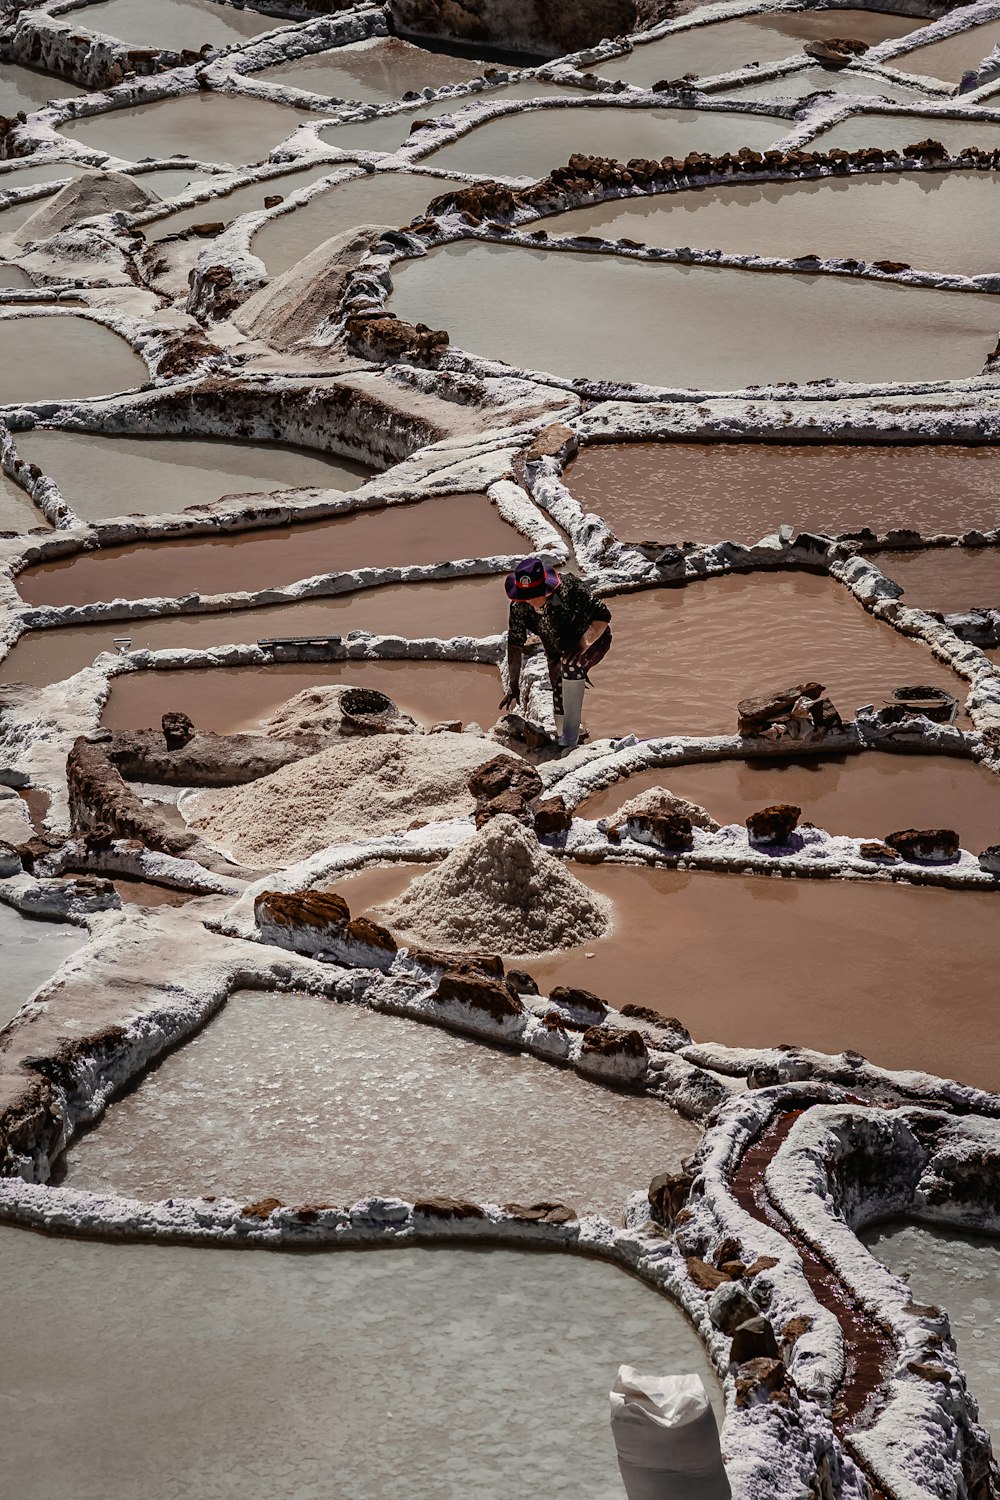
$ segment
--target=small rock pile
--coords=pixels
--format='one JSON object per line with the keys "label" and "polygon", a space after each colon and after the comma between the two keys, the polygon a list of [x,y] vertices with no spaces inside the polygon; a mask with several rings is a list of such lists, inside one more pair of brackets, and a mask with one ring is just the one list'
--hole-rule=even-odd
{"label": "small rock pile", "polygon": [[825,694],[824,686],[817,682],[807,682],[774,691],[766,695],[742,700],[738,705],[738,732],[743,736],[777,741],[784,739],[810,739],[819,735],[840,730],[843,726],[841,718],[832,702]]}

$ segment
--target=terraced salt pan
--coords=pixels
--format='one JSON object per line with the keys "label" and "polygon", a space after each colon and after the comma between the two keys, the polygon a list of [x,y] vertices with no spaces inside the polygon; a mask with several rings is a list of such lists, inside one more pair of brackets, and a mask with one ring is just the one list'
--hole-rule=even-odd
{"label": "terraced salt pan", "polygon": [[1000,21],[992,20],[962,30],[942,40],[915,49],[891,60],[890,66],[898,70],[958,83],[966,70],[974,69],[989,55],[1000,40]]}
{"label": "terraced salt pan", "polygon": [[372,470],[352,460],[285,445],[176,437],[130,437],[36,428],[15,434],[18,453],[25,461],[36,463],[46,475],[54,479],[67,502],[80,518],[90,521],[130,514],[168,513],[210,503],[226,495],[267,491],[282,488],[315,486],[320,489],[352,490],[371,476]]}
{"label": "terraced salt pan", "polygon": [[586,377],[703,390],[734,391],[749,385],[827,378],[861,382],[946,379],[979,374],[1000,327],[1000,298],[821,275],[806,275],[626,260],[612,255],[563,252],[481,242],[449,244],[393,268],[392,310],[406,320],[448,330],[453,344],[467,353],[566,378]]}
{"label": "terraced salt pan", "polygon": [[904,602],[909,606],[946,613],[959,613],[978,607],[1000,609],[1000,556],[996,549],[936,548],[914,552],[899,551],[876,553],[872,559],[885,574],[903,586],[905,591]]}
{"label": "terraced salt pan", "polygon": [[969,146],[991,151],[1000,145],[1000,123],[971,117],[965,120],[914,115],[861,113],[853,115],[816,136],[807,143],[807,149],[827,151],[833,147],[856,150],[871,146],[905,152],[905,148],[929,138],[938,141],[954,154]]}
{"label": "terraced salt pan", "polygon": [[[231,1500],[251,1493],[321,1500],[336,1473],[353,1493],[398,1500],[422,1493],[444,1500],[566,1491],[587,1500],[605,1500],[620,1487],[606,1398],[620,1361],[654,1370],[698,1372],[718,1406],[719,1392],[697,1338],[679,1310],[631,1277],[599,1261],[515,1252],[409,1248],[387,1253],[263,1254],[42,1238],[6,1227],[0,1235],[6,1273],[0,1291],[10,1348],[17,1350],[16,1380],[9,1381],[10,1430],[4,1468],[16,1493],[80,1494],[81,1474],[92,1475],[103,1500],[172,1500],[181,1492]],[[32,1415],[50,1401],[59,1409],[61,1442],[38,1445]],[[80,1363],[100,1359],[101,1379],[80,1380]],[[447,1421],[427,1421],[430,1411],[447,1413]]]}
{"label": "terraced salt pan", "polygon": [[103,0],[76,13],[75,25],[116,37],[130,45],[147,48],[199,51],[206,43],[216,48],[224,48],[286,24],[281,19],[213,0],[172,0],[165,6],[161,0]]}
{"label": "terraced salt pan", "polygon": [[80,144],[126,160],[137,161],[145,157],[164,158],[184,154],[199,160],[246,164],[261,161],[308,117],[305,111],[240,95],[204,90],[131,108],[117,109],[64,123],[59,130]]}
{"label": "terraced salt pan", "polygon": [[34,604],[82,604],[117,598],[177,597],[193,591],[205,595],[282,586],[316,574],[368,567],[435,563],[447,557],[476,558],[517,555],[525,549],[525,539],[500,516],[484,495],[458,494],[307,523],[172,542],[119,546],[39,565],[19,575],[17,587],[23,598]]}
{"label": "terraced salt pan", "polygon": [[26,918],[12,908],[0,903],[0,946],[3,956],[3,978],[0,984],[0,1027],[4,1026],[39,987],[51,977],[64,960],[80,948],[87,939],[86,932],[76,927]]}
{"label": "terraced salt pan", "polygon": [[42,107],[52,100],[78,96],[86,91],[67,79],[36,71],[4,60],[0,74],[0,115],[11,117],[22,111],[29,114]]}
{"label": "terraced salt pan", "polygon": [[974,527],[990,529],[999,522],[997,495],[1000,478],[1000,455],[992,448],[966,448],[936,445],[894,446],[789,445],[718,443],[598,444],[585,446],[566,472],[566,483],[585,511],[597,511],[620,539],[712,542],[729,539],[752,544],[784,522],[800,529],[836,534],[868,526],[882,533],[894,528],[915,527],[927,536],[942,531],[960,534]]}
{"label": "terraced salt pan", "polygon": [[[330,174],[333,169],[328,162],[303,170],[257,182],[185,209],[143,226],[144,232],[149,240],[154,241],[185,231],[193,225],[217,222],[227,225],[240,215],[263,210],[265,198],[276,196],[286,197]],[[211,178],[198,179],[198,186],[207,188],[213,184]],[[206,0],[213,5],[216,0]],[[150,185],[157,186],[154,180]]]}
{"label": "terraced salt pan", "polygon": [[48,524],[40,511],[36,509],[28,495],[5,474],[0,473],[0,531],[25,532],[34,528],[48,529]]}
{"label": "terraced salt pan", "polygon": [[753,62],[772,63],[802,52],[805,41],[844,37],[855,38],[873,45],[891,38],[901,38],[925,23],[918,19],[856,9],[839,8],[827,10],[780,11],[690,28],[659,40],[635,46],[631,56],[611,59],[596,65],[600,74],[649,88],[659,80],[680,78],[690,72],[705,77],[743,67]]}
{"label": "terraced salt pan", "polygon": [[860,1238],[873,1255],[897,1275],[906,1274],[916,1302],[941,1306],[947,1311],[960,1362],[979,1407],[981,1421],[996,1439],[1000,1432],[1000,1397],[996,1377],[997,1348],[1000,1343],[1000,1240],[915,1224],[891,1223],[862,1231]]}
{"label": "terraced salt pan", "polygon": [[446,582],[426,582],[382,586],[329,598],[317,598],[283,606],[126,620],[29,632],[0,665],[0,681],[21,681],[39,685],[58,681],[91,664],[100,651],[115,651],[114,637],[132,637],[133,649],[203,649],[231,644],[252,644],[263,637],[326,636],[357,630],[413,638],[493,635],[506,628],[507,606],[500,576]]}
{"label": "terraced salt pan", "polygon": [[[530,80],[524,83],[508,85],[482,92],[435,100],[421,100],[404,112],[321,128],[319,135],[324,142],[341,150],[362,150],[374,152],[393,152],[406,142],[415,121],[435,118],[447,114],[456,114],[467,105],[499,100],[503,101],[573,96],[573,86]],[[449,170],[453,168],[453,162],[439,163]]]}
{"label": "terraced salt pan", "polygon": [[975,762],[952,757],[867,753],[839,758],[760,762],[727,761],[660,768],[625,778],[579,805],[576,813],[583,818],[613,817],[624,802],[653,787],[664,787],[683,798],[705,807],[720,824],[741,823],[756,809],[782,802],[802,807],[803,818],[834,834],[879,838],[901,829],[947,827],[957,830],[963,847],[976,852],[1000,841],[1000,778]]}
{"label": "terraced salt pan", "polygon": [[[630,1001],[679,1018],[699,1041],[715,1040],[736,1046],[802,1045],[837,1054],[848,1044],[881,1066],[918,1069],[994,1090],[1000,1087],[1000,1037],[994,1024],[994,997],[982,978],[1000,959],[999,896],[884,883],[691,873],[646,868],[573,865],[574,873],[591,889],[612,899],[615,909],[613,932],[577,949],[524,963],[546,994],[558,984],[584,986],[619,1007]],[[357,915],[399,893],[424,866],[386,869],[331,883]]]}
{"label": "terraced salt pan", "polygon": [[893,687],[915,682],[933,684],[962,695],[962,681],[920,645],[869,616],[844,588],[829,579],[805,573],[777,575],[759,574],[730,575],[678,589],[662,588],[610,599],[614,647],[592,676],[595,685],[585,698],[584,721],[594,737],[632,732],[640,736],[735,732],[737,701],[791,682],[819,680],[845,718],[850,718],[858,706],[887,699]]}
{"label": "terraced salt pan", "polygon": [[41,315],[26,318],[0,318],[0,405],[59,398],[96,396],[129,390],[149,379],[146,365],[124,340],[97,321],[71,315]]}
{"label": "terraced salt pan", "polygon": [[438,1194],[499,1202],[557,1200],[619,1220],[626,1195],[661,1171],[678,1169],[697,1141],[698,1129],[658,1103],[605,1090],[529,1057],[490,1049],[431,1027],[312,997],[244,992],[234,996],[205,1030],[162,1062],[137,1089],[111,1108],[101,1126],[74,1146],[67,1159],[66,1185],[147,1200],[212,1193],[248,1201],[267,1194],[289,1202],[322,1201],[347,1204],[372,1191],[414,1200]]}
{"label": "terraced salt pan", "polygon": [[762,151],[788,132],[789,122],[761,115],[699,110],[586,106],[574,108],[555,108],[506,116],[481,126],[431,155],[432,164],[450,170],[493,176],[543,178],[556,166],[564,165],[574,153],[594,154],[626,161],[635,157],[660,159],[666,155],[682,158],[692,151],[717,153],[748,147]]}
{"label": "terraced salt pan", "polygon": [[386,103],[400,99],[408,92],[466,82],[481,75],[484,64],[429,51],[397,38],[386,37],[308,55],[293,62],[266,68],[253,76],[264,82],[292,87],[340,100]]}
{"label": "terraced salt pan", "polygon": [[1000,211],[1000,185],[990,174],[957,172],[945,174],[875,175],[796,182],[713,187],[594,205],[545,219],[544,228],[552,235],[595,235],[605,239],[628,238],[655,246],[678,246],[780,257],[812,252],[826,258],[902,261],[919,269],[970,276],[1000,270],[1000,251],[992,228]]}
{"label": "terraced salt pan", "polygon": [[313,197],[301,207],[268,220],[254,236],[251,245],[252,252],[263,260],[270,276],[277,277],[327,239],[362,224],[381,224],[400,227],[408,223],[425,209],[430,201],[449,189],[448,181],[418,173],[378,173],[348,180]]}
{"label": "terraced salt pan", "polygon": [[115,678],[101,722],[111,729],[157,727],[165,710],[181,710],[200,728],[224,734],[256,729],[281,705],[308,687],[338,685],[373,688],[387,694],[398,706],[427,727],[439,721],[457,717],[464,723],[476,722],[486,729],[497,720],[502,689],[496,668],[481,664],[391,660],[385,661],[329,663],[296,663],[266,668],[228,668],[198,671],[138,672]]}
{"label": "terraced salt pan", "polygon": [[808,67],[796,72],[763,81],[727,88],[723,97],[740,100],[768,100],[781,97],[802,98],[810,94],[822,92],[853,96],[879,97],[895,102],[909,102],[928,99],[924,90],[886,81],[877,75],[848,69],[826,70],[820,67]]}

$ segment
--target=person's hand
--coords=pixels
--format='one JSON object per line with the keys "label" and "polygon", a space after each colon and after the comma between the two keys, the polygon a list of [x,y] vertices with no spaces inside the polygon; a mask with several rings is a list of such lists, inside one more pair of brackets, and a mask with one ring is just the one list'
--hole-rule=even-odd
{"label": "person's hand", "polygon": [[502,710],[513,708],[518,702],[518,696],[512,691],[508,691],[504,696],[500,702],[499,707]]}

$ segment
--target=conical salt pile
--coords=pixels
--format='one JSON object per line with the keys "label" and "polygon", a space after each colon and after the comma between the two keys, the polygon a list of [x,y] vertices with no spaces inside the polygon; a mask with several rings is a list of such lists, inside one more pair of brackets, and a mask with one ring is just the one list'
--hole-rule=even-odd
{"label": "conical salt pile", "polygon": [[556,859],[541,848],[534,834],[510,815],[494,817],[467,843],[453,852],[431,872],[414,880],[404,893],[371,913],[401,939],[447,950],[470,951],[491,950],[506,956],[520,956],[574,947],[603,936],[610,928],[612,905],[608,899],[591,891]]}

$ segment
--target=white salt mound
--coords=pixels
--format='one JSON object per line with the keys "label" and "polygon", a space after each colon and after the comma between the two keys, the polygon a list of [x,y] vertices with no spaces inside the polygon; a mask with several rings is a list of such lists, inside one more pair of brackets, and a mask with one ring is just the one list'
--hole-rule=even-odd
{"label": "white salt mound", "polygon": [[533,833],[510,815],[493,818],[465,845],[457,849],[429,873],[414,880],[400,896],[373,910],[372,915],[390,928],[397,937],[447,950],[466,951],[492,950],[506,956],[527,956],[571,947],[602,937],[611,927],[612,902],[591,891],[557,859],[542,849]]}
{"label": "white salt mound", "polygon": [[[341,698],[351,688],[339,685],[313,686],[305,689],[278,707],[262,725],[262,733],[279,738],[292,738],[303,733],[316,734],[332,742],[340,737],[343,718]],[[419,728],[410,717],[401,713],[392,725],[392,733],[409,733]]]}
{"label": "white salt mound", "polygon": [[270,867],[295,863],[333,844],[399,832],[434,821],[469,815],[474,805],[466,783],[473,769],[496,755],[496,745],[476,737],[445,734],[431,736],[387,734],[343,741],[246,786],[204,793],[185,800],[184,813],[189,824],[211,842],[249,866]]}
{"label": "white salt mound", "polygon": [[622,804],[613,818],[617,823],[631,818],[654,815],[661,812],[688,816],[693,826],[711,832],[719,831],[720,825],[704,807],[686,800],[661,787],[653,787]]}

